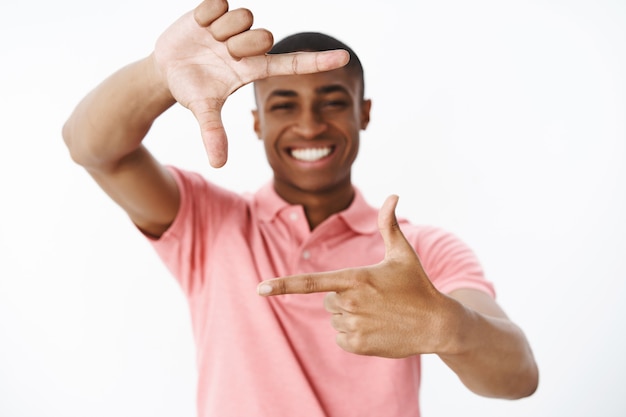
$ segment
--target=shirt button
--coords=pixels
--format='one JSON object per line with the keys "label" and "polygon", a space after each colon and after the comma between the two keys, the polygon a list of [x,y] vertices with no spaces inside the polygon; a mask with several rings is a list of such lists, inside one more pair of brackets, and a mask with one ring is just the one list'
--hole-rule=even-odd
{"label": "shirt button", "polygon": [[298,216],[295,212],[291,212],[289,216],[290,220],[295,221],[297,220]]}
{"label": "shirt button", "polygon": [[303,250],[302,257],[305,261],[306,260],[310,259],[311,255],[309,251],[307,250],[305,250],[304,252]]}

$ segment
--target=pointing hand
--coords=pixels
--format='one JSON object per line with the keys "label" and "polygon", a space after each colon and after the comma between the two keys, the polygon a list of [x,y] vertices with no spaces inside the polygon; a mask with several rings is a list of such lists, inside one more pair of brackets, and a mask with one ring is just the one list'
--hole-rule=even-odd
{"label": "pointing hand", "polygon": [[417,255],[400,230],[395,214],[398,196],[389,196],[380,210],[378,224],[385,244],[386,252],[384,260],[374,265],[328,272],[296,275],[268,280],[258,284],[258,293],[263,296],[275,296],[283,294],[302,294],[327,292],[323,305],[331,315],[331,324],[337,332],[336,343],[346,351],[359,354],[398,358],[421,353],[431,353],[439,351],[446,340],[445,335],[447,325],[446,314],[450,306],[450,299],[436,290],[425,273]]}

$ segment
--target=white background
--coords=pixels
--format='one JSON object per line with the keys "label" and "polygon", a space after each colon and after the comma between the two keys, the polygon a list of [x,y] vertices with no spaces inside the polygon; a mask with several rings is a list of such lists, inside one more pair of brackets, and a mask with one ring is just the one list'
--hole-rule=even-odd
{"label": "white background", "polygon": [[[389,193],[400,194],[399,214],[419,223],[439,224],[459,235],[475,249],[498,292],[498,300],[529,337],[542,373],[539,391],[531,398],[513,402],[481,398],[468,392],[436,357],[425,357],[422,398],[424,416],[626,416],[625,362],[626,198],[626,4],[623,0],[441,1],[392,2],[345,0],[233,2],[234,7],[248,6],[256,13],[256,26],[272,29],[277,39],[300,30],[320,30],[339,37],[357,50],[366,68],[366,94],[374,100],[372,122],[362,138],[362,150],[353,177],[371,203],[378,206]],[[84,94],[115,69],[149,53],[158,34],[175,18],[195,6],[194,2],[34,0],[26,2],[2,1],[0,15],[0,417],[194,416],[195,398],[194,349],[185,301],[177,285],[124,215],[70,159],[60,136],[63,122]],[[235,94],[223,112],[230,139],[230,161],[221,171],[209,168],[192,115],[176,106],[156,123],[146,143],[162,161],[197,170],[221,184],[242,191],[253,190],[271,177],[260,145],[251,130],[252,89],[246,87]]]}

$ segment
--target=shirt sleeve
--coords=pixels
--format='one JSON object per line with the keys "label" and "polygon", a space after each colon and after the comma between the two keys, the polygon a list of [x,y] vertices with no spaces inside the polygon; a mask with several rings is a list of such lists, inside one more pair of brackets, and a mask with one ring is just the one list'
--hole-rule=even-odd
{"label": "shirt sleeve", "polygon": [[448,294],[457,289],[475,289],[486,293],[495,298],[495,290],[493,284],[486,279],[483,269],[474,252],[461,240],[453,234],[439,228],[429,226],[420,229],[415,247],[426,272],[436,288],[443,293]]}
{"label": "shirt sleeve", "polygon": [[207,263],[211,261],[212,248],[215,244],[220,228],[224,226],[224,221],[232,212],[231,207],[237,203],[239,197],[233,193],[207,181],[200,174],[181,170],[174,167],[168,166],[178,185],[180,196],[180,206],[174,221],[161,237],[157,239],[147,237],[164,264],[178,281],[186,295],[190,296],[204,284],[204,279]]}

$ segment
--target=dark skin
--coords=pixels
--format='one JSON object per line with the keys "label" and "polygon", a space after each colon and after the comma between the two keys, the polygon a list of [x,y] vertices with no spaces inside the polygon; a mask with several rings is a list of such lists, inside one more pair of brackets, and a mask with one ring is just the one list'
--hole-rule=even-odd
{"label": "dark skin", "polygon": [[[169,171],[141,144],[153,122],[176,101],[191,110],[197,119],[211,165],[221,167],[227,160],[227,140],[220,113],[225,100],[236,90],[251,81],[264,80],[257,84],[258,109],[254,113],[254,130],[264,142],[268,160],[273,170],[275,190],[288,202],[303,205],[312,230],[331,215],[346,208],[352,200],[351,167],[358,153],[359,133],[369,122],[371,102],[363,99],[358,80],[343,69],[349,55],[344,51],[274,55],[265,55],[274,41],[270,32],[252,28],[252,13],[246,9],[230,10],[225,0],[205,0],[193,11],[178,19],[158,40],[153,54],[124,68],[109,77],[83,99],[64,126],[63,135],[72,156],[125,211],[139,228],[158,239],[173,222],[180,205],[179,191]],[[538,380],[537,367],[525,336],[488,294],[468,289],[442,294],[432,286],[413,248],[407,243],[395,219],[396,196],[391,196],[380,210],[379,227],[386,246],[385,260],[367,267],[279,278],[261,284],[257,290],[262,297],[325,291],[330,324],[337,330],[337,344],[352,353],[390,357],[403,357],[425,353],[437,353],[469,389],[481,395],[504,398],[519,398],[534,393]]]}
{"label": "dark skin", "polygon": [[[353,199],[354,191],[351,180],[351,168],[358,154],[360,131],[367,127],[370,117],[371,101],[362,98],[361,83],[351,70],[342,68],[331,71],[301,76],[281,76],[255,82],[255,90],[258,109],[253,111],[255,132],[264,142],[267,159],[274,173],[274,187],[279,195],[289,203],[303,205],[311,230],[331,215],[347,208]],[[299,158],[297,152],[312,151]]]}

